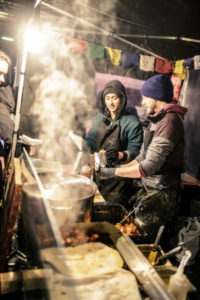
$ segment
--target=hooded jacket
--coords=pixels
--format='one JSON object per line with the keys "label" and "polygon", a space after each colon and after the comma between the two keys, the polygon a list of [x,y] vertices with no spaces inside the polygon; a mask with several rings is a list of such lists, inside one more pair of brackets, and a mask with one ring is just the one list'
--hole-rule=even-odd
{"label": "hooded jacket", "polygon": [[[184,149],[185,143],[185,137],[183,121],[185,113],[187,112],[187,109],[176,104],[168,104],[167,106],[156,114],[149,117],[150,122],[147,131],[144,135],[144,142],[139,155],[136,159],[139,163],[141,172],[144,177],[151,177],[155,175],[161,175],[166,176],[170,175],[171,178],[179,178],[185,167]],[[149,136],[148,140],[145,138],[145,134]]]}
{"label": "hooded jacket", "polygon": [[[138,155],[142,142],[142,130],[141,125],[136,115],[130,114],[126,111],[126,107],[127,99],[125,89],[123,85],[117,80],[112,80],[106,84],[103,90],[99,95],[100,108],[101,112],[94,118],[91,128],[86,136],[85,140],[90,149],[91,153],[97,151],[96,146],[96,137],[99,125],[102,121],[106,129],[120,122],[120,133],[119,138],[121,147],[119,151],[126,151],[128,155],[127,156],[127,162],[133,159]],[[114,120],[111,119],[110,113],[105,104],[105,95],[109,93],[114,93],[118,95],[121,100],[120,106],[119,106],[117,114]]]}

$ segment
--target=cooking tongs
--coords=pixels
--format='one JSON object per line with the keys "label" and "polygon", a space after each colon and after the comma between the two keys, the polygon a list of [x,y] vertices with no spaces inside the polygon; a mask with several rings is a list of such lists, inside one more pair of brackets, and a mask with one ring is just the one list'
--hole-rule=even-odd
{"label": "cooking tongs", "polygon": [[125,216],[119,223],[121,224],[125,221],[129,222],[128,217],[130,217],[135,211],[137,207],[136,207],[128,213],[129,214]]}

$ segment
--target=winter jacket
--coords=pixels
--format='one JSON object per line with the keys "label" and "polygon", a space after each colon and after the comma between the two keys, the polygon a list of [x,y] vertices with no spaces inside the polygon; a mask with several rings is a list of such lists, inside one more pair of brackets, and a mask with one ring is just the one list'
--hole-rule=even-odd
{"label": "winter jacket", "polygon": [[[126,106],[127,100],[125,90],[123,85],[117,80],[113,80],[106,84],[103,91],[99,95],[101,106],[101,112],[94,119],[90,130],[85,138],[85,140],[92,153],[99,150],[96,147],[96,136],[101,124],[106,128],[109,128],[118,124],[120,124],[120,132],[119,137],[120,149],[119,151],[127,151],[127,160],[124,162],[127,162],[135,158],[139,153],[142,142],[142,134],[143,136],[141,125],[136,115],[130,114],[126,111]],[[121,100],[121,103],[117,115],[113,121],[111,118],[109,112],[106,108],[104,99],[105,93],[112,92],[118,94]]]}
{"label": "winter jacket", "polygon": [[10,86],[5,86],[7,87],[1,87],[0,90],[0,137],[8,144],[12,144],[12,140],[14,125],[14,123],[11,117],[11,115],[14,111],[15,106],[15,102],[13,97],[12,90]]}
{"label": "winter jacket", "polygon": [[149,117],[150,123],[144,135],[144,142],[139,155],[136,158],[140,165],[140,169],[143,176],[143,183],[150,185],[151,179],[155,179],[155,183],[160,184],[159,180],[163,180],[164,179],[166,186],[176,182],[180,181],[180,174],[184,171],[185,163],[184,152],[185,138],[183,120],[184,116],[187,111],[187,109],[176,104],[169,104],[155,115]]}

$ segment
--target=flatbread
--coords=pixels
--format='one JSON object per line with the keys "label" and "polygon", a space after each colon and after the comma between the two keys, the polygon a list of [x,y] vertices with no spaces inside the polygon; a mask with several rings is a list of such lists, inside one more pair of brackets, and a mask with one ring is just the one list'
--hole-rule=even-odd
{"label": "flatbread", "polygon": [[[60,280],[56,277],[56,284],[52,288],[52,293],[53,299],[65,300],[68,299],[91,300],[141,300],[142,298],[138,286],[137,281],[133,273],[124,269],[119,269],[112,273],[92,278],[84,283],[79,282],[75,282],[73,286],[68,282],[64,280]],[[73,297],[69,294],[69,290],[72,293]]]}
{"label": "flatbread", "polygon": [[62,273],[66,274],[70,277],[75,278],[81,278],[97,276],[108,274],[123,267],[124,262],[118,251],[102,243],[98,242],[92,242],[84,244],[75,247],[57,248],[48,248],[41,251],[43,260],[51,264],[56,269]]}

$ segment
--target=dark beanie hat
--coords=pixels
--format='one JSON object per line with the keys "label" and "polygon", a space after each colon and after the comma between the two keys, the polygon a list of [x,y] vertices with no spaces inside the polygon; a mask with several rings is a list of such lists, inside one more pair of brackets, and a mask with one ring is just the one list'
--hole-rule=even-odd
{"label": "dark beanie hat", "polygon": [[149,97],[154,99],[157,100],[169,103],[172,99],[173,95],[173,86],[171,81],[170,78],[165,75],[161,74],[160,74],[152,77],[145,81],[145,82],[142,87],[141,91],[141,95]]}
{"label": "dark beanie hat", "polygon": [[106,94],[110,93],[114,93],[118,95],[119,98],[120,96],[120,98],[126,94],[125,89],[125,88],[121,82],[117,80],[112,80],[108,82],[105,86],[103,92],[103,98],[105,98]]}

